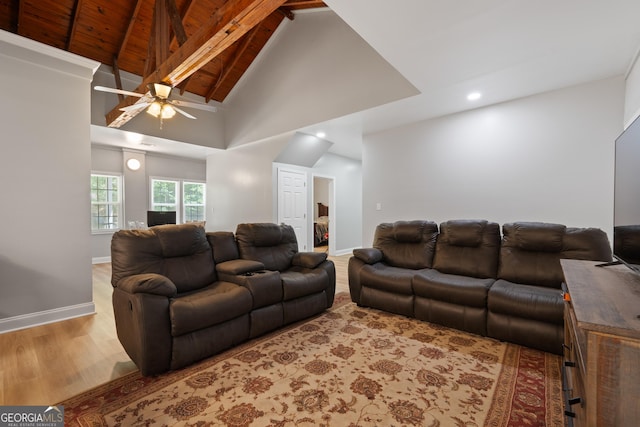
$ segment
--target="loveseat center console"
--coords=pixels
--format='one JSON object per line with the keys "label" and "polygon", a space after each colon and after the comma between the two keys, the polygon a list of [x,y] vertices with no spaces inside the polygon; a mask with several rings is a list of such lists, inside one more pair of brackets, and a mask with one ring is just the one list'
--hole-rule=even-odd
{"label": "loveseat center console", "polygon": [[562,259],[561,263],[566,282],[565,313],[565,345],[563,374],[563,386],[565,393],[565,413],[569,426],[613,426],[617,427],[638,426],[640,422],[640,276],[623,266],[597,267],[598,262]]}

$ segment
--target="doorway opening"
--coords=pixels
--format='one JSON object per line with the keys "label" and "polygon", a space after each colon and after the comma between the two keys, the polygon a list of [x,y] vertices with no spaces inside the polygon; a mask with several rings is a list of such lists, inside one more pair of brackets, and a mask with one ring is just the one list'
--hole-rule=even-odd
{"label": "doorway opening", "polygon": [[313,218],[313,241],[314,251],[332,254],[335,250],[335,243],[336,239],[335,232],[335,211],[334,188],[334,179],[331,177],[313,175],[313,207],[314,211]]}

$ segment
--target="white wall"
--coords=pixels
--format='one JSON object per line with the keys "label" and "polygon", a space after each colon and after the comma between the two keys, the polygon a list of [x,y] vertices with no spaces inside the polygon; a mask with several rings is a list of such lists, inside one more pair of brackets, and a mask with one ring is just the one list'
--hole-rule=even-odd
{"label": "white wall", "polygon": [[272,165],[274,160],[286,145],[294,134],[290,133],[261,142],[219,152],[207,157],[206,177],[207,185],[207,222],[206,227],[208,231],[235,231],[237,224],[243,222],[272,222],[277,221],[273,197],[274,187]]}
{"label": "white wall", "polygon": [[[500,223],[523,220],[563,223],[569,226],[589,226],[603,228],[611,237],[613,214],[613,189],[614,141],[622,129],[624,98],[624,82],[622,78],[612,78],[415,124],[364,137],[363,160],[363,242],[366,247],[372,243],[375,228],[379,223],[407,219],[427,219],[439,222],[459,218],[482,218]],[[382,210],[375,210],[378,202]]]}
{"label": "white wall", "polygon": [[335,206],[329,201],[331,228],[330,243],[329,250],[332,255],[339,255],[349,253],[354,249],[362,246],[362,185],[363,181],[362,174],[362,162],[337,155],[327,153],[315,164],[311,171],[313,175],[333,178]]}
{"label": "white wall", "polygon": [[417,94],[417,90],[332,11],[324,10],[297,14],[293,21],[285,20],[269,42],[269,47],[263,50],[225,102],[225,139],[229,148],[299,129],[306,126],[352,113]]}
{"label": "white wall", "polygon": [[[206,165],[205,161],[144,152],[94,144],[91,148],[91,171],[96,172],[122,174],[124,181],[124,213],[123,224],[125,228],[128,221],[142,221],[146,223],[146,214],[150,204],[150,177],[156,177],[185,180],[206,181]],[[110,262],[110,244],[113,233],[96,233],[91,236],[91,251],[93,262]],[[137,158],[141,164],[141,168],[136,171],[131,171],[124,165],[128,158]]]}
{"label": "white wall", "polygon": [[327,153],[311,168],[274,163],[274,159],[285,149],[294,133],[289,133],[257,143],[242,146],[217,153],[207,158],[207,230],[235,231],[237,224],[244,222],[277,222],[277,168],[280,166],[305,172],[308,177],[308,210],[310,218],[308,236],[313,236],[312,231],[313,196],[311,183],[314,175],[333,178],[336,203],[334,220],[337,225],[335,233],[336,242],[330,249],[332,253],[349,252],[352,248],[361,246],[362,184],[362,169],[359,161]]}
{"label": "white wall", "polygon": [[626,128],[640,113],[640,51],[638,51],[629,71],[626,77],[625,95],[625,99],[624,122]]}
{"label": "white wall", "polygon": [[2,130],[2,142],[0,146],[0,180],[3,184],[3,208],[0,213],[0,332],[93,313],[89,225],[88,180],[90,168],[90,82],[97,63],[5,32],[0,31],[0,126]]}

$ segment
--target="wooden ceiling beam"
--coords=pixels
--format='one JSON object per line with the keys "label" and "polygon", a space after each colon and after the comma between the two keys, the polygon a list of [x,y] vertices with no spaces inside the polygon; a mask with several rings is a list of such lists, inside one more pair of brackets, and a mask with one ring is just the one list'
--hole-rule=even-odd
{"label": "wooden ceiling beam", "polygon": [[134,25],[135,24],[143,2],[143,0],[137,0],[132,14],[130,18],[128,26],[124,36],[120,44],[117,55],[116,54],[116,59],[120,59],[127,46],[130,37],[133,31]]}
{"label": "wooden ceiling beam", "polygon": [[23,19],[24,13],[23,14],[24,8],[24,0],[19,0],[17,8],[18,8],[17,12],[16,27],[16,34],[21,35],[22,35],[22,30],[24,18]]}
{"label": "wooden ceiling beam", "polygon": [[79,18],[79,16],[82,0],[76,0],[73,7],[72,16],[72,20],[70,24],[66,46],[66,51],[72,51],[72,44],[75,36],[77,25]]}
{"label": "wooden ceiling beam", "polygon": [[11,1],[8,7],[9,7],[9,31],[13,33],[18,34],[19,22],[19,13],[21,2],[20,0],[16,1]]}
{"label": "wooden ceiling beam", "polygon": [[[165,61],[160,64],[153,73],[145,77],[136,90],[141,93],[148,93],[147,84],[162,82],[173,87],[179,84],[226,49],[286,2],[286,0],[236,0],[227,2],[210,17],[206,24],[201,27],[177,50]],[[124,112],[119,109],[133,104],[140,99],[133,97],[128,97],[106,115],[107,125],[111,127],[120,127],[140,112],[131,113]]]}
{"label": "wooden ceiling beam", "polygon": [[155,38],[156,62],[162,64],[169,58],[170,50],[169,46],[170,38],[170,22],[169,15],[165,6],[165,2],[161,0],[156,0],[155,5],[155,13],[156,17],[154,34]]}
{"label": "wooden ceiling beam", "polygon": [[155,42],[156,14],[154,9],[152,16],[150,35],[149,42],[147,46],[147,53],[143,70],[143,78],[145,78],[151,74],[156,67]]}
{"label": "wooden ceiling beam", "polygon": [[292,21],[294,20],[295,16],[292,10],[288,8],[282,7],[281,7],[277,10],[281,13],[288,19]]}
{"label": "wooden ceiling beam", "polygon": [[[118,64],[118,58],[114,56],[113,61],[113,72],[115,79],[116,84],[116,88],[121,90],[123,89],[122,84],[120,70]],[[118,97],[120,102],[124,101],[124,95],[118,93]]]}
{"label": "wooden ceiling beam", "polygon": [[323,1],[315,0],[289,0],[282,6],[293,8],[315,8],[328,7]]}
{"label": "wooden ceiling beam", "polygon": [[180,46],[186,42],[187,38],[185,30],[183,24],[182,18],[178,12],[175,0],[165,0],[165,6],[170,20],[174,35]]}
{"label": "wooden ceiling beam", "polygon": [[221,69],[221,73],[219,78],[212,86],[205,97],[205,101],[209,102],[212,98],[215,92],[229,75],[239,60],[240,60],[258,32],[260,28],[260,24],[258,24],[245,36],[241,43],[237,48],[232,59],[228,63],[226,69]]}

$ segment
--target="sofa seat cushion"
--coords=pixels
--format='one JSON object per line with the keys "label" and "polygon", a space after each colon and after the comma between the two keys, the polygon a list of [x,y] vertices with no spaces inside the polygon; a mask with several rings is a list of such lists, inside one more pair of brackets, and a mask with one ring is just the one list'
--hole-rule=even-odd
{"label": "sofa seat cushion", "polygon": [[426,270],[416,275],[413,280],[413,290],[416,296],[417,296],[464,306],[485,308],[487,303],[487,295],[489,289],[495,281],[495,279],[482,279],[464,276],[442,273],[435,270]]}
{"label": "sofa seat cushion", "polygon": [[561,290],[539,286],[519,284],[503,280],[497,280],[490,289],[488,295],[488,308],[490,312],[508,315],[550,323],[563,324],[564,318],[564,304]]}
{"label": "sofa seat cushion", "polygon": [[293,267],[280,273],[280,277],[282,281],[283,295],[283,300],[287,301],[321,292],[325,290],[330,282],[326,270],[319,268],[311,270],[303,267]]}
{"label": "sofa seat cushion", "polygon": [[398,294],[413,295],[412,282],[414,275],[421,270],[414,270],[390,266],[383,263],[378,263],[373,265],[367,265],[363,266],[360,272],[360,282],[363,287],[367,287]]}
{"label": "sofa seat cushion", "polygon": [[170,303],[171,336],[178,336],[224,322],[250,312],[253,304],[251,293],[248,289],[229,282],[217,282],[198,291],[174,298]]}

